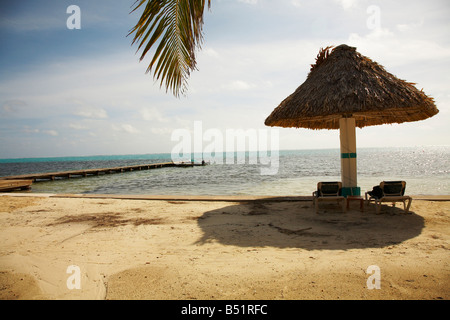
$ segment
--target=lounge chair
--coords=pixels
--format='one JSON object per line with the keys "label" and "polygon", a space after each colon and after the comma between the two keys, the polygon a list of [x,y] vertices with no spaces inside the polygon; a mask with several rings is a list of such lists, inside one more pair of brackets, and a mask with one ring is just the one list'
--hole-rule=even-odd
{"label": "lounge chair", "polygon": [[318,213],[319,207],[319,202],[324,201],[336,201],[337,203],[341,202],[343,212],[346,212],[346,203],[345,198],[342,194],[342,182],[319,182],[317,185],[317,191],[313,191],[313,204],[315,207],[315,212]]}
{"label": "lounge chair", "polygon": [[[404,196],[406,185],[406,181],[383,181],[371,191],[365,193],[365,198],[368,204],[372,201],[374,201],[376,206],[376,213],[379,214],[381,209],[381,202],[392,202],[394,207],[396,202],[403,202],[404,208],[405,213],[408,213],[411,205],[412,199],[410,196]],[[406,206],[406,201],[409,203]]]}

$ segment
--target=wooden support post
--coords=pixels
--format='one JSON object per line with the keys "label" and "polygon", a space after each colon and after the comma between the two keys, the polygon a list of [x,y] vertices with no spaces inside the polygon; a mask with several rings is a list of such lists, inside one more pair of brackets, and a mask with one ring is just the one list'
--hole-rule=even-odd
{"label": "wooden support post", "polygon": [[360,195],[360,189],[357,185],[357,164],[356,141],[356,134],[355,129],[356,127],[354,118],[341,118],[339,122],[340,126],[340,139],[341,161],[341,177],[343,188],[343,196],[352,195]]}

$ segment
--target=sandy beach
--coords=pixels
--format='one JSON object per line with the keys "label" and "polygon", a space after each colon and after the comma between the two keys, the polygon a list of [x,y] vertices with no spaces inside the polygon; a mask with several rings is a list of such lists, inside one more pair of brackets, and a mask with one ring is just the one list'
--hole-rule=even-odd
{"label": "sandy beach", "polygon": [[[28,194],[19,196],[3,194],[0,199],[0,299],[140,299],[173,300],[259,299],[265,300],[338,299],[450,299],[450,197],[413,198],[410,214],[405,214],[400,203],[395,207],[385,204],[378,216],[373,206],[366,206],[364,212],[360,212],[358,203],[352,202],[348,211],[343,214],[335,204],[322,204],[319,214],[315,213],[311,201],[293,198],[265,199],[218,198],[190,199],[186,198],[160,199],[94,197]],[[367,272],[370,265],[379,267],[379,288],[368,288],[377,273]]]}

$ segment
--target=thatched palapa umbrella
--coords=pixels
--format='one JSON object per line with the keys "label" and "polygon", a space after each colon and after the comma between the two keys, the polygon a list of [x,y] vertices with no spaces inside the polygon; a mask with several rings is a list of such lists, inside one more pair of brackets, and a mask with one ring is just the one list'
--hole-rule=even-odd
{"label": "thatched palapa umbrella", "polygon": [[306,81],[284,100],[280,104],[265,121],[266,125],[271,126],[290,127],[316,129],[340,129],[341,161],[341,175],[344,195],[360,195],[360,189],[357,185],[356,156],[356,145],[355,126],[361,128],[367,126],[394,123],[401,123],[421,120],[431,117],[439,112],[432,98],[427,96],[422,90],[418,90],[413,84],[397,78],[385,70],[382,66],[357,52],[356,48],[345,45],[334,47],[328,47],[320,51],[307,77]]}

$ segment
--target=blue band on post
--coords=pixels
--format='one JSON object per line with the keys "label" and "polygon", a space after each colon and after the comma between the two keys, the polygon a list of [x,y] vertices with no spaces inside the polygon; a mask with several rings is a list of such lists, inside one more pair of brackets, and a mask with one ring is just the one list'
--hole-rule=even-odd
{"label": "blue band on post", "polygon": [[342,196],[346,197],[349,196],[359,196],[361,195],[361,191],[360,187],[343,187],[342,190]]}
{"label": "blue band on post", "polygon": [[341,153],[341,158],[345,159],[346,158],[354,158],[358,157],[356,155],[356,153]]}

